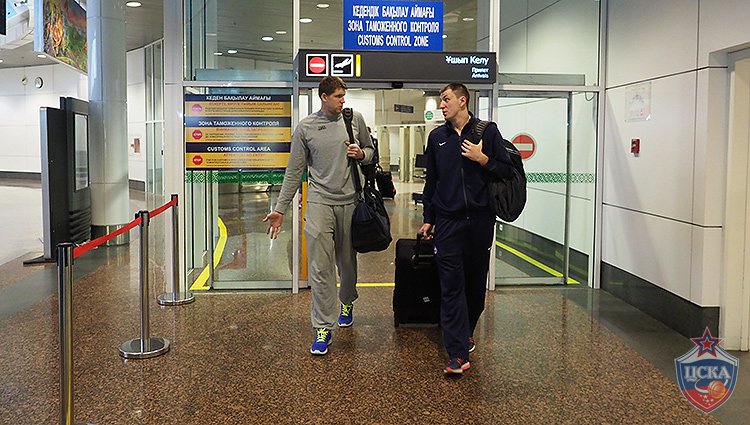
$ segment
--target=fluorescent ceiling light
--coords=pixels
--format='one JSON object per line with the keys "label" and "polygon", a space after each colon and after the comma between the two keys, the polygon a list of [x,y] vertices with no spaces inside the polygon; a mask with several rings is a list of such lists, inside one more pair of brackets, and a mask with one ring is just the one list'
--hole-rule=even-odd
{"label": "fluorescent ceiling light", "polygon": [[0,58],[0,63],[3,63],[5,61],[1,59]]}
{"label": "fluorescent ceiling light", "polygon": [[318,8],[325,9],[330,7],[330,4],[326,3],[320,3],[315,6]]}
{"label": "fluorescent ceiling light", "polygon": [[44,54],[38,54],[37,57],[40,58],[45,58],[48,57]]}
{"label": "fluorescent ceiling light", "polygon": [[141,5],[143,4],[139,1],[128,1],[127,3],[126,1],[126,6],[129,7],[134,8],[143,6]]}
{"label": "fluorescent ceiling light", "polygon": [[299,22],[307,24],[307,23],[311,23],[313,20],[310,18],[301,18],[300,17]]}
{"label": "fluorescent ceiling light", "polygon": [[213,54],[217,56],[220,56],[224,54],[221,52],[214,52]]}
{"label": "fluorescent ceiling light", "polygon": [[235,49],[228,49],[227,52],[229,54],[236,54],[238,51]]}
{"label": "fluorescent ceiling light", "polygon": [[283,30],[278,30],[274,32],[279,35],[283,35],[287,34],[287,31]]}
{"label": "fluorescent ceiling light", "polygon": [[274,40],[274,38],[270,36],[263,36],[261,39],[264,41],[269,42]]}
{"label": "fluorescent ceiling light", "polygon": [[461,21],[468,22],[474,21],[474,17],[465,17],[461,19],[463,20]]}

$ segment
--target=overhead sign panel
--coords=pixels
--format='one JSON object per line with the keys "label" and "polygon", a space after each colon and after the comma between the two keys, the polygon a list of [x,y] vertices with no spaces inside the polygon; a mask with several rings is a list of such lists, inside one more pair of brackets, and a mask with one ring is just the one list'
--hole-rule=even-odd
{"label": "overhead sign panel", "polygon": [[344,48],[348,50],[422,51],[443,51],[443,2],[415,1],[361,0],[344,0],[343,28],[344,40]]}
{"label": "overhead sign panel", "polygon": [[[458,82],[472,84],[493,84],[496,80],[496,57],[494,52],[402,52],[323,50],[300,50],[299,57],[306,60],[299,60],[299,82],[318,82],[324,77],[330,75],[339,76],[350,82],[360,82],[364,83],[375,82],[434,83]],[[314,69],[320,72],[312,72],[311,63],[313,59],[319,65]]]}

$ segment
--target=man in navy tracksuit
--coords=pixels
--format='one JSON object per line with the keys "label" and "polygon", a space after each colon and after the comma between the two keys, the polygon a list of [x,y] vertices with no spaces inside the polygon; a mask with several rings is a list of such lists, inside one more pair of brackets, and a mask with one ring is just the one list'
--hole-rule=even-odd
{"label": "man in navy tracksuit", "polygon": [[470,368],[469,353],[475,349],[473,333],[484,306],[489,258],[492,247],[495,217],[488,204],[488,182],[512,175],[511,161],[502,143],[502,137],[496,125],[490,124],[479,143],[475,144],[470,140],[476,119],[468,112],[469,92],[463,84],[452,83],[442,89],[440,106],[446,120],[445,124],[431,131],[425,152],[426,164],[426,179],[423,193],[424,223],[420,231],[428,240],[433,230],[436,260],[441,287],[441,323],[445,347],[451,360],[443,371],[447,374],[459,374]]}

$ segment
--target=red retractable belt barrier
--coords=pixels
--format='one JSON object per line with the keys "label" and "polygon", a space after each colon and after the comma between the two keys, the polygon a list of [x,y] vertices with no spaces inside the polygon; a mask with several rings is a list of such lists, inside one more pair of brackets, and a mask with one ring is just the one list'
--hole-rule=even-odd
{"label": "red retractable belt barrier", "polygon": [[[90,241],[85,244],[75,247],[73,251],[73,257],[77,258],[92,249],[126,232],[141,224],[141,217],[139,216],[128,224],[118,229],[113,232]],[[178,203],[176,197],[169,202],[154,210],[149,212],[149,217],[152,218],[157,216]]]}

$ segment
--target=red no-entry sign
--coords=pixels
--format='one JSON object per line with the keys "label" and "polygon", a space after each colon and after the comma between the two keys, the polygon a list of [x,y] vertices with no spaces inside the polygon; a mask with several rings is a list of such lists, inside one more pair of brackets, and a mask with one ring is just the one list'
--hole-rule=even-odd
{"label": "red no-entry sign", "polygon": [[328,74],[327,70],[328,66],[328,60],[327,55],[307,55],[307,75],[310,76],[314,75],[323,76]]}
{"label": "red no-entry sign", "polygon": [[522,133],[516,136],[512,140],[512,142],[516,147],[521,155],[522,159],[525,160],[533,156],[536,150],[536,142],[530,135]]}

